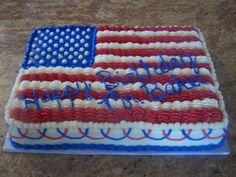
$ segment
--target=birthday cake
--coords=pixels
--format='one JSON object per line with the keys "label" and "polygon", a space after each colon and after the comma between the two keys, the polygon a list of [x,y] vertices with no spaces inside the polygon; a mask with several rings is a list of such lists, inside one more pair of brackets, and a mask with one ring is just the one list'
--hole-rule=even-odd
{"label": "birthday cake", "polygon": [[206,150],[216,148],[222,145],[226,136],[228,120],[212,61],[206,46],[202,33],[196,27],[181,26],[131,27],[117,26],[64,26],[60,27],[47,27],[36,29],[32,32],[28,42],[26,52],[8,102],[5,108],[5,120],[7,124],[12,145],[16,148],[33,149],[88,149],[122,151],[183,151]]}

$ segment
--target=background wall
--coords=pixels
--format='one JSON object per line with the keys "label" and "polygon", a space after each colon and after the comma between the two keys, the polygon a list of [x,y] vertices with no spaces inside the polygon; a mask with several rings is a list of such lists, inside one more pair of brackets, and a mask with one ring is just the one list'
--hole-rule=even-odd
{"label": "background wall", "polygon": [[2,118],[0,121],[0,144],[3,144],[6,132],[6,126],[3,119],[3,110],[9,96],[11,88],[22,60],[27,40],[32,29],[43,26],[79,24],[98,25],[104,24],[115,25],[138,25],[142,26],[149,25],[191,25],[199,27],[205,35],[207,44],[213,59],[217,74],[226,103],[226,107],[230,117],[229,138],[232,155],[225,157],[180,157],[156,157],[98,156],[77,156],[59,155],[13,154],[0,152],[0,176],[4,177],[25,176],[29,177],[78,176],[100,176],[104,177],[109,176],[129,176],[133,177],[172,176],[178,177],[191,176],[212,176],[216,177],[221,176],[235,176],[236,168],[236,124],[234,120],[236,117],[236,66],[236,1],[232,0],[198,0],[194,1],[184,0],[166,0],[162,1],[156,0],[85,0],[81,1],[69,0],[49,0],[45,1],[41,0],[18,0],[13,1],[1,0],[0,7],[0,114]]}

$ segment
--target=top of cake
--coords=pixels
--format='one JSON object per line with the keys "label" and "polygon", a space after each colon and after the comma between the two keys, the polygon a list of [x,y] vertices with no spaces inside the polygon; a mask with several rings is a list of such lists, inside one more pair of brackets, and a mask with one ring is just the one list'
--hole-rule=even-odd
{"label": "top of cake", "polygon": [[187,127],[194,128],[198,127],[219,128],[225,127],[228,121],[218,83],[216,79],[215,72],[209,53],[206,48],[202,34],[197,28],[185,26],[130,27],[86,26],[64,26],[62,27],[47,27],[34,30],[30,37],[24,59],[6,108],[5,118],[7,123],[26,127],[64,126],[69,124],[82,126],[88,123],[92,126],[117,126],[137,122],[131,126],[156,126],[176,128]]}

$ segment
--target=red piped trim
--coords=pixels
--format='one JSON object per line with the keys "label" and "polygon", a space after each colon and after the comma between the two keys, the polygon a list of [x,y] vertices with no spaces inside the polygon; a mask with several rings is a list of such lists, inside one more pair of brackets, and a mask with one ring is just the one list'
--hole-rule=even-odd
{"label": "red piped trim", "polygon": [[[165,138],[172,141],[181,141],[187,138],[186,137],[186,136],[184,136],[181,138],[171,138],[166,134],[165,130],[162,130],[162,132]],[[191,134],[192,130],[193,129],[189,129],[187,133],[187,136],[188,136]]]}
{"label": "red piped trim", "polygon": [[147,135],[150,135],[151,131],[152,130],[148,130],[148,132],[146,136],[145,135],[140,137],[133,137],[129,136],[129,134],[124,130],[126,129],[122,129],[122,131],[125,137],[127,137],[129,139],[134,140],[138,140],[145,139]]}
{"label": "red piped trim", "polygon": [[172,42],[178,42],[176,43],[183,42],[187,42],[200,41],[200,39],[194,36],[155,36],[149,37],[131,36],[106,36],[102,37],[97,37],[96,39],[96,43],[108,43],[112,42],[121,43],[125,43],[130,42],[144,44],[158,42],[167,42],[165,43]]}
{"label": "red piped trim", "polygon": [[[214,99],[218,100],[218,96],[216,94],[209,90],[191,90],[189,91],[187,90],[182,92],[173,94],[169,94],[164,98],[160,101],[162,102],[185,101],[202,100],[206,98]],[[21,97],[19,96],[24,95],[24,97],[29,99],[29,98],[33,99],[34,98],[40,98],[45,92],[49,93],[49,94],[52,99],[52,91],[50,90],[43,90],[39,89],[35,90],[34,88],[35,93],[35,97],[34,97],[33,93],[33,89],[28,89],[24,90],[19,90],[16,95],[16,97]],[[149,97],[146,91],[140,90],[135,90],[131,91],[127,91],[119,92],[120,95],[124,97],[131,96],[131,95],[136,99],[140,101],[143,100],[147,100],[152,101],[151,97]],[[86,99],[86,93],[87,92],[83,91],[79,93],[70,97],[67,95],[61,98],[62,99],[68,99],[68,98],[73,100],[76,99]],[[91,91],[90,93],[92,98],[97,99],[101,99],[105,97],[107,93],[106,91],[100,92],[95,91]],[[162,96],[162,93],[158,92],[153,94],[154,97],[158,97]],[[62,95],[62,92],[58,91],[55,94],[58,96]],[[47,98],[42,98],[45,99]]]}
{"label": "red piped trim", "polygon": [[[41,131],[40,129],[37,129],[37,132],[41,135],[48,139],[53,140],[55,140],[60,139],[64,137],[64,135],[63,135],[56,137],[49,136],[42,132]],[[67,134],[68,133],[68,129],[66,128],[65,127],[63,134]]]}
{"label": "red piped trim", "polygon": [[[62,74],[54,73],[49,74],[47,73],[42,73],[38,74],[25,74],[21,77],[21,81],[25,80],[32,81],[51,81],[58,80],[62,82],[66,82],[67,81],[72,82],[76,82],[91,81],[89,82],[101,81],[101,77],[100,79],[97,75],[88,75],[82,74],[76,75],[72,75],[61,73]],[[173,78],[169,75],[151,75],[151,76],[141,81],[143,83],[159,83],[164,84],[168,82],[174,82]],[[202,83],[206,82],[209,83],[213,84],[212,78],[209,76],[203,75],[200,77],[195,77],[192,75],[176,75],[177,79],[182,81],[182,82],[186,83],[187,82],[186,78],[187,79],[193,78],[196,82],[199,81]],[[120,80],[124,83],[126,83],[126,75],[122,75],[120,76],[115,75],[113,78],[116,80],[107,80],[107,82],[112,83],[116,83],[120,81]],[[134,80],[129,77],[129,83],[135,83],[139,81],[140,83],[138,76],[133,76]],[[147,76],[143,76],[144,79]]]}
{"label": "red piped trim", "polygon": [[209,108],[199,109],[193,108],[182,111],[176,110],[161,110],[157,111],[151,110],[146,110],[141,108],[135,107],[131,109],[120,108],[115,110],[114,112],[111,112],[107,109],[98,109],[87,107],[89,108],[64,108],[63,110],[46,108],[39,110],[30,109],[26,113],[25,109],[15,108],[11,110],[10,114],[13,119],[28,123],[58,122],[67,121],[71,121],[75,120],[85,122],[97,122],[102,123],[106,122],[113,123],[118,123],[123,120],[130,122],[135,122],[142,121],[154,123],[183,123],[214,122],[218,122],[223,120],[223,114],[221,110],[216,108]]}
{"label": "red piped trim", "polygon": [[205,137],[207,137],[209,139],[218,139],[223,137],[226,135],[224,133],[218,136],[213,137],[213,136],[208,135],[208,132],[207,134],[205,129],[202,129],[202,131]]}
{"label": "red piped trim", "polygon": [[[16,139],[21,139],[26,138],[21,135],[19,136],[12,135],[11,132],[11,131],[9,131],[10,136]],[[29,130],[30,129],[26,128],[23,134],[24,135],[27,136],[29,132]]]}
{"label": "red piped trim", "polygon": [[107,30],[112,31],[126,31],[130,30],[137,31],[161,31],[165,30],[166,31],[193,31],[193,30],[197,32],[199,31],[194,27],[190,26],[163,26],[147,27],[137,27],[121,26],[107,26],[103,25],[105,26],[97,26],[96,30],[99,31],[103,31]]}
{"label": "red piped trim", "polygon": [[[108,62],[102,62],[98,63],[94,63],[92,67],[95,68],[100,67],[104,69],[110,68],[115,69],[127,69],[132,68],[132,64],[135,68],[143,68],[143,67],[140,63],[136,63],[120,62],[112,62],[106,63]],[[145,62],[145,65],[150,68],[154,67],[156,69],[160,68],[159,67],[157,62]],[[210,65],[207,63],[198,63],[196,64],[197,68],[208,68],[206,69],[211,70]],[[186,65],[182,65],[179,67],[178,68],[193,68],[191,64],[184,64]],[[169,62],[165,62],[168,67],[170,67],[170,63]],[[174,65],[172,66],[177,68],[177,67],[175,63]],[[115,58],[114,56],[114,60],[116,60]]]}
{"label": "red piped trim", "polygon": [[139,56],[143,57],[145,56],[162,55],[167,55],[174,56],[178,55],[183,56],[189,55],[194,56],[201,56],[205,55],[205,51],[201,49],[173,49],[175,48],[169,49],[156,49],[152,48],[148,49],[115,49],[103,48],[101,49],[96,49],[96,55],[103,54],[110,54],[120,56]]}
{"label": "red piped trim", "polygon": [[82,129],[80,128],[78,128],[78,130],[80,133],[81,134],[93,140],[101,140],[105,138],[106,138],[106,135],[107,137],[110,132],[111,130],[112,129],[108,128],[106,134],[105,132],[105,136],[101,137],[92,137],[84,133]]}

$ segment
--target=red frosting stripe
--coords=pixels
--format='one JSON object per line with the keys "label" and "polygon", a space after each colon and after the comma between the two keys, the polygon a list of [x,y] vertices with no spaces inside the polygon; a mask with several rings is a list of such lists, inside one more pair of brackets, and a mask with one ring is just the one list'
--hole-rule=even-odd
{"label": "red frosting stripe", "polygon": [[200,39],[194,36],[155,36],[149,37],[131,36],[105,36],[101,37],[97,37],[96,40],[97,43],[108,43],[112,42],[119,43],[125,43],[130,42],[144,44],[158,42],[166,42],[164,43],[173,42],[178,42],[176,43],[183,42],[187,42],[200,41]]}
{"label": "red frosting stripe", "polygon": [[123,120],[131,122],[142,121],[153,123],[184,123],[215,122],[222,121],[223,117],[222,110],[215,108],[210,108],[198,109],[194,108],[182,111],[176,110],[161,110],[157,111],[151,110],[147,110],[140,108],[135,107],[131,109],[120,108],[115,110],[112,114],[108,109],[82,108],[66,108],[60,111],[59,109],[50,109],[46,108],[39,110],[31,109],[27,112],[23,109],[19,108],[15,108],[11,110],[10,115],[13,119],[28,123],[58,122],[75,120],[85,122],[99,122],[103,123],[105,122],[114,123],[118,123]]}
{"label": "red frosting stripe", "polygon": [[[143,68],[143,67],[140,63],[136,63],[120,62],[101,62],[97,63],[94,63],[92,67],[94,68],[99,67],[103,68],[104,69],[110,68],[115,69],[127,69],[132,68],[132,64],[135,68]],[[145,62],[145,65],[150,68],[154,67],[156,69],[160,68],[159,67],[157,62]],[[197,63],[196,66],[198,68],[205,68],[209,70],[211,70],[211,69],[208,63]],[[173,62],[172,67],[179,68],[193,68],[192,65],[192,64],[187,63],[189,64],[182,65],[179,67],[176,66],[176,63],[174,63]],[[165,62],[168,67],[170,68],[170,62]],[[114,59],[115,61],[115,56]],[[163,69],[163,64],[162,67]]]}
{"label": "red frosting stripe", "polygon": [[108,54],[120,56],[138,56],[145,57],[159,55],[164,55],[177,56],[175,55],[184,56],[188,55],[195,56],[201,56],[205,55],[205,51],[201,49],[173,49],[175,48],[169,49],[156,49],[152,48],[148,49],[116,49],[103,48],[99,49],[96,49],[96,55],[103,54]]}
{"label": "red frosting stripe", "polygon": [[[103,80],[96,75],[87,75],[83,74],[73,75],[62,73],[53,73],[47,74],[49,73],[41,73],[39,74],[25,74],[21,77],[21,81],[25,80],[30,81],[51,81],[58,80],[62,82],[67,82],[65,81],[74,82],[82,82],[85,80],[90,82],[101,81]],[[140,79],[136,76],[132,77],[134,78],[133,80],[130,76],[128,79],[128,83],[134,83],[138,82],[147,83],[157,83],[165,84],[168,82],[174,82],[174,80],[171,76],[167,75],[151,75],[151,76],[141,81],[138,80]],[[198,81],[202,83],[204,83],[204,82],[213,84],[212,78],[210,76],[202,75],[200,77],[196,76],[195,77],[191,75],[177,75],[176,78],[184,83],[189,82],[187,79],[192,79],[196,82]],[[106,82],[113,83],[123,81],[121,82],[126,83],[126,75],[119,76],[115,75],[117,76],[114,76],[112,80],[108,78]],[[147,76],[143,76],[144,79]]]}
{"label": "red frosting stripe", "polygon": [[198,31],[195,27],[189,26],[164,26],[148,27],[137,27],[121,26],[107,26],[103,25],[105,26],[100,26],[96,27],[96,30],[99,31],[106,31],[104,30],[113,31],[126,31],[130,30],[137,31],[194,31],[198,32]]}
{"label": "red frosting stripe", "polygon": [[[197,99],[198,100],[202,100],[206,98],[214,99],[218,100],[218,96],[216,94],[209,90],[188,90],[178,93],[165,95],[167,96],[159,101],[161,102],[165,102],[184,101],[192,101]],[[21,97],[23,94],[25,98],[32,99],[36,97],[36,98],[40,98],[43,94],[43,93],[47,92],[50,96],[52,99],[52,92],[51,90],[32,89],[27,89],[25,90],[19,90],[16,95],[16,97]],[[152,101],[152,98],[148,95],[146,91],[140,90],[135,90],[131,91],[127,91],[119,92],[120,96],[127,97],[132,95],[136,99],[140,101],[143,100],[147,100]],[[69,98],[73,100],[76,99],[85,99],[86,97],[86,93],[85,91],[81,91],[81,92],[70,97],[67,95],[61,98],[61,99],[65,99]],[[102,91],[97,92],[92,90],[90,93],[91,97],[95,99],[101,99],[105,97],[107,93],[106,91],[100,92]],[[163,95],[159,92],[156,93],[153,93],[153,96],[157,98]],[[55,93],[57,97],[58,96],[62,95],[62,91],[58,91]],[[35,94],[35,97],[33,94],[33,90],[34,90]]]}

